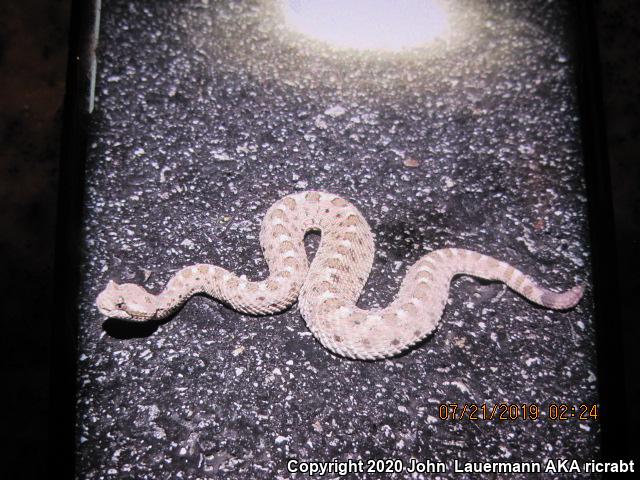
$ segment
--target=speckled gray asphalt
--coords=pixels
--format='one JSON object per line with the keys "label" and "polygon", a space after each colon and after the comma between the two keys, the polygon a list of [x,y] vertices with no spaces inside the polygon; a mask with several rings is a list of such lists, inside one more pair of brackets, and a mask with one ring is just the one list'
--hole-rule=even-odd
{"label": "speckled gray asphalt", "polygon": [[[279,27],[276,11],[261,2],[229,6],[212,2],[153,2],[114,0],[103,4],[96,95],[89,143],[81,293],[77,451],[77,478],[195,479],[200,478],[299,478],[287,471],[287,459],[318,461],[385,458],[445,461],[451,468],[437,478],[481,478],[478,474],[454,475],[452,461],[542,461],[563,457],[583,461],[599,456],[599,424],[594,420],[551,421],[547,413],[552,403],[597,403],[590,265],[585,194],[567,10],[562,2],[458,2],[449,43],[438,41],[413,53],[377,54],[334,50]],[[560,290],[581,283],[587,286],[585,299],[571,312],[553,312],[533,305],[502,285],[461,276],[453,281],[447,308],[436,333],[403,356],[382,362],[349,361],[330,354],[312,337],[295,305],[284,314],[259,318],[241,315],[206,297],[195,297],[169,321],[145,325],[104,319],[92,303],[108,280],[141,283],[157,293],[177,269],[196,262],[215,263],[256,280],[268,274],[257,240],[261,219],[268,207],[286,193],[315,188],[344,195],[364,213],[376,235],[377,251],[374,269],[359,303],[362,307],[384,306],[393,298],[408,266],[425,254],[440,247],[467,247],[508,261],[546,286]],[[441,420],[440,403],[502,404],[537,404],[543,412],[538,420]],[[408,478],[406,471],[387,478]],[[310,237],[310,251],[319,237]]]}

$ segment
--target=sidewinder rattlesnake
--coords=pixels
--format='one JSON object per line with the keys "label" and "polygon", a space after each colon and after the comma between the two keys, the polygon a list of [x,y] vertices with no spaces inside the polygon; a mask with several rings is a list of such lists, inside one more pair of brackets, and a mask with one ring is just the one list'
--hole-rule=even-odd
{"label": "sidewinder rattlesnake", "polygon": [[[393,302],[384,309],[363,310],[355,305],[371,271],[374,255],[374,237],[366,220],[352,204],[337,195],[315,191],[308,191],[286,196],[270,207],[262,223],[260,241],[270,273],[266,280],[250,281],[218,266],[199,264],[186,267],[173,276],[160,294],[155,296],[136,284],[117,284],[111,280],[95,301],[101,313],[109,317],[139,321],[162,319],[174,312],[194,294],[204,293],[244,313],[256,315],[271,314],[285,310],[298,300],[301,313],[314,336],[330,351],[348,358],[373,360],[395,356],[419,342],[434,331],[443,313],[452,277],[463,274],[502,282],[532,302],[547,308],[561,310],[572,308],[582,297],[583,287],[577,286],[563,293],[556,293],[543,288],[521,272],[508,264],[474,251],[454,248],[440,249],[427,254],[410,267]],[[321,230],[320,246],[310,265],[304,248],[304,237],[307,232]]]}

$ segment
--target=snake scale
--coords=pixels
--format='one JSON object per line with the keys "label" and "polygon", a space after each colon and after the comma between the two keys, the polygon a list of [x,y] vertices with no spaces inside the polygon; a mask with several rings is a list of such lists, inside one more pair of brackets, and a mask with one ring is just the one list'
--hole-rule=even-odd
{"label": "snake scale", "polygon": [[[340,196],[318,191],[307,191],[286,196],[270,207],[262,223],[260,241],[270,273],[266,280],[250,281],[218,266],[198,264],[183,268],[173,276],[160,294],[155,296],[136,284],[120,284],[110,281],[96,302],[100,312],[109,317],[138,321],[157,320],[165,318],[174,312],[194,294],[204,293],[240,312],[256,315],[271,314],[285,310],[296,301],[310,331],[330,351],[348,358],[374,360],[395,356],[419,342],[434,331],[442,315],[448,295],[450,282],[455,275],[464,274],[502,282],[532,302],[547,308],[561,310],[572,308],[582,297],[583,287],[577,286],[563,293],[556,293],[543,288],[511,265],[474,251],[455,248],[444,248],[425,255],[409,268],[396,297],[387,308],[366,310],[357,307],[356,303],[371,271],[374,255],[374,237],[366,220],[354,206]],[[320,230],[321,236],[320,245],[310,265],[305,251],[304,237],[307,232]]]}

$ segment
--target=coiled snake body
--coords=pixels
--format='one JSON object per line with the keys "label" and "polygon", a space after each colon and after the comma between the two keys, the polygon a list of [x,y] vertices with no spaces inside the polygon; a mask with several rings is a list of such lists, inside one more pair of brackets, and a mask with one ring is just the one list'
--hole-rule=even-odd
{"label": "coiled snake body", "polygon": [[[339,196],[317,191],[308,191],[287,196],[276,202],[267,212],[261,227],[260,240],[270,273],[267,279],[253,282],[217,266],[200,264],[185,267],[170,279],[164,291],[155,296],[136,284],[118,284],[111,281],[96,300],[99,310],[108,317],[140,321],[165,318],[195,294],[204,293],[244,313],[260,315],[276,313],[286,309],[298,300],[301,313],[314,336],[329,350],[344,357],[359,359],[379,359],[394,356],[418,343],[435,330],[444,309],[452,276],[466,274],[486,279],[501,281],[532,302],[551,309],[570,309],[582,298],[583,289],[579,285],[564,293],[556,293],[542,288],[524,274],[508,264],[474,251],[454,248],[440,249],[427,254],[410,267],[393,302],[384,309],[363,310],[355,305],[370,272],[374,256],[373,235],[365,219],[354,206]],[[320,230],[322,235],[318,250],[310,266],[304,248],[304,235],[310,230]]]}

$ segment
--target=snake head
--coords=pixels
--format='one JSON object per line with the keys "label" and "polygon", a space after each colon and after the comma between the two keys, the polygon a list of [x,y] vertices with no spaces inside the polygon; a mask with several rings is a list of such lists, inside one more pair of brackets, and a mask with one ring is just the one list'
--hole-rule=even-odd
{"label": "snake head", "polygon": [[134,284],[117,284],[116,282],[110,281],[107,286],[97,297],[96,304],[101,313],[107,317],[127,320],[142,321],[154,319],[156,317],[157,309],[155,297],[139,286]]}

